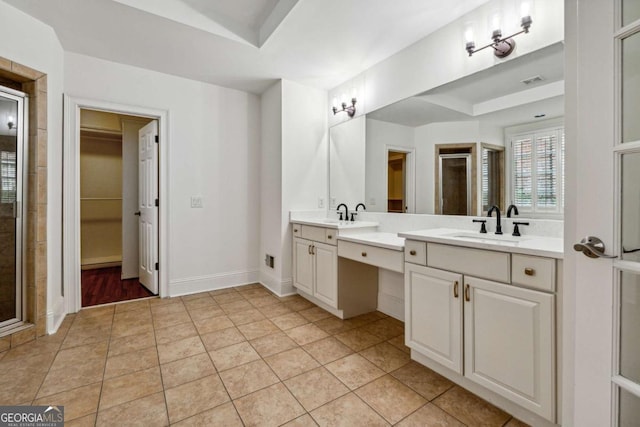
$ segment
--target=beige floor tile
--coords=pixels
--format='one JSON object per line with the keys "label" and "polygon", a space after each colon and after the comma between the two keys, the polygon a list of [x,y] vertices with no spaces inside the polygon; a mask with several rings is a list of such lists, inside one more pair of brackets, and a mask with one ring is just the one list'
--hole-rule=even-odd
{"label": "beige floor tile", "polygon": [[260,356],[248,342],[243,342],[241,343],[232,345],[209,353],[217,370],[222,371],[242,365],[260,359]]}
{"label": "beige floor tile", "polygon": [[195,320],[194,323],[199,334],[202,335],[212,332],[233,327],[234,325],[231,321],[227,316],[217,316],[215,317]]}
{"label": "beige floor tile", "polygon": [[257,298],[261,297],[270,296],[271,294],[270,292],[263,288],[254,288],[250,289],[238,289],[239,293],[242,294],[244,298],[249,299]]}
{"label": "beige floor tile", "polygon": [[162,391],[162,384],[159,366],[110,379],[104,381],[102,391],[100,402],[99,412],[111,407]]}
{"label": "beige floor tile", "polygon": [[74,419],[83,417],[97,412],[102,385],[101,381],[90,385],[77,388],[64,392],[37,399],[32,403],[35,405],[55,405],[64,406],[64,410],[65,422],[70,421]]}
{"label": "beige floor tile", "polygon": [[161,328],[173,326],[182,323],[189,322],[192,320],[187,311],[186,310],[157,316],[154,314],[153,325],[156,328]]}
{"label": "beige floor tile", "polygon": [[334,317],[332,314],[323,309],[319,307],[314,307],[307,309],[297,312],[311,322],[315,322],[327,318]]}
{"label": "beige floor tile", "polygon": [[358,396],[391,424],[395,424],[424,405],[427,401],[409,388],[401,383],[393,377],[387,375],[365,385],[355,392]]}
{"label": "beige floor tile", "polygon": [[422,427],[426,426],[441,427],[466,427],[456,419],[440,409],[431,403],[429,403],[407,417],[397,424],[398,427]]}
{"label": "beige floor tile", "polygon": [[153,324],[148,322],[120,322],[114,324],[111,331],[111,339],[115,339],[149,332],[153,332]]}
{"label": "beige floor tile", "polygon": [[280,303],[279,302],[279,300],[273,296],[269,295],[263,295],[265,296],[253,297],[247,297],[248,301],[254,306],[258,308],[276,304]]}
{"label": "beige floor tile", "polygon": [[170,423],[173,423],[215,407],[230,400],[225,388],[217,374],[215,374],[179,386],[165,391]]}
{"label": "beige floor tile", "polygon": [[282,303],[278,302],[279,303],[267,306],[265,306],[258,309],[268,318],[272,318],[284,315],[293,312]]}
{"label": "beige floor tile", "polygon": [[211,291],[208,292],[210,296],[215,297],[215,296],[230,293],[237,293],[237,290],[233,287],[230,287],[226,288],[218,289]]}
{"label": "beige floor tile", "polygon": [[354,352],[351,349],[334,337],[327,337],[327,338],[304,345],[303,348],[322,364],[324,365],[344,357]]}
{"label": "beige floor tile", "polygon": [[8,386],[4,386],[0,388],[0,405],[14,405],[22,403],[31,402],[36,396],[46,374],[41,372],[37,373],[28,373],[24,371],[19,371],[13,382]]}
{"label": "beige floor tile", "polygon": [[75,319],[69,328],[70,331],[74,331],[90,327],[95,328],[107,328],[113,324],[114,318],[114,314],[112,313],[102,314],[102,315],[87,317],[79,317]]}
{"label": "beige floor tile", "polygon": [[9,350],[4,353],[1,359],[3,362],[7,362],[17,360],[21,360],[37,354],[46,353],[55,353],[60,349],[61,341],[47,341],[39,339],[34,341],[20,345]]}
{"label": "beige floor tile", "polygon": [[327,426],[361,427],[390,426],[387,422],[353,393],[349,393],[311,412],[311,415],[320,427]]}
{"label": "beige floor tile", "polygon": [[294,312],[290,312],[284,315],[272,318],[271,321],[282,330],[286,330],[303,325],[304,325],[310,322],[298,313]]}
{"label": "beige floor tile", "polygon": [[352,390],[354,390],[384,375],[384,372],[358,354],[353,354],[344,358],[335,361],[326,365],[327,369],[348,387]]}
{"label": "beige floor tile", "polygon": [[80,346],[62,350],[58,352],[50,369],[58,369],[71,366],[77,363],[85,362],[89,360],[100,359],[105,359],[107,354],[108,346],[107,340],[99,343]]}
{"label": "beige floor tile", "polygon": [[304,414],[302,416],[288,422],[289,423],[283,424],[283,427],[315,427],[318,425],[317,424],[309,414]]}
{"label": "beige floor tile", "polygon": [[430,401],[452,387],[454,384],[444,377],[424,366],[412,361],[408,364],[397,370],[392,372],[391,375],[421,395],[426,399]]}
{"label": "beige floor tile", "polygon": [[314,307],[314,304],[308,301],[301,297],[296,297],[298,298],[291,299],[283,302],[284,305],[289,309],[293,311],[299,311],[307,309]]}
{"label": "beige floor tile", "polygon": [[386,341],[390,344],[404,352],[408,354],[410,354],[411,349],[405,345],[405,338],[404,334],[399,336],[398,336]]}
{"label": "beige floor tile", "polygon": [[349,392],[348,388],[334,376],[325,367],[320,367],[284,381],[286,386],[307,411],[311,411]]}
{"label": "beige floor tile", "polygon": [[107,326],[103,326],[99,327],[87,326],[80,328],[70,330],[62,343],[62,348],[69,348],[84,345],[101,342],[109,340],[112,327],[111,325]]}
{"label": "beige floor tile", "polygon": [[38,397],[43,397],[97,382],[102,381],[106,359],[91,359],[83,362],[74,362],[73,364],[67,365],[59,369],[51,369],[46,376],[38,393]]}
{"label": "beige floor tile", "polygon": [[511,416],[471,393],[457,386],[455,386],[432,401],[434,404],[463,423],[469,426],[503,426],[511,417]]}
{"label": "beige floor tile", "polygon": [[168,426],[168,421],[164,393],[160,392],[147,396],[107,409],[101,409],[98,413],[96,423],[96,427],[127,426]]}
{"label": "beige floor tile", "polygon": [[235,313],[230,313],[228,316],[231,321],[237,326],[255,322],[267,319],[258,309],[251,309]]}
{"label": "beige floor tile", "polygon": [[191,322],[186,322],[178,325],[167,327],[168,328],[155,329],[155,337],[158,345],[162,344],[166,344],[171,342],[180,340],[198,335],[195,325]]}
{"label": "beige floor tile", "polygon": [[140,310],[120,312],[116,312],[113,318],[115,323],[127,322],[140,321],[142,320],[147,321],[151,321],[152,319],[151,311],[148,309],[144,310]]}
{"label": "beige floor tile", "polygon": [[384,341],[384,339],[373,335],[367,332],[360,328],[336,334],[335,337],[356,352],[358,352]]}
{"label": "beige floor tile", "polygon": [[212,297],[207,294],[199,298],[183,301],[184,304],[188,311],[191,312],[194,310],[203,309],[219,309],[218,303],[215,302]]}
{"label": "beige floor tile", "polygon": [[216,371],[207,352],[200,354],[168,363],[161,366],[162,379],[164,388],[167,389],[208,376],[215,374]]}
{"label": "beige floor tile", "polygon": [[139,334],[110,340],[108,354],[109,357],[116,356],[135,351],[150,347],[155,347],[156,343],[155,336],[152,330],[141,334]]}
{"label": "beige floor tile", "polygon": [[229,328],[201,335],[201,339],[207,351],[212,351],[245,341],[246,339],[236,327]]}
{"label": "beige floor tile", "polygon": [[386,340],[402,335],[404,332],[404,326],[398,323],[398,321],[392,318],[384,318],[368,324],[362,327],[363,330],[371,334],[379,337]]}
{"label": "beige floor tile", "polygon": [[252,340],[250,343],[263,358],[297,347],[297,344],[283,332],[278,332],[273,334]]}
{"label": "beige floor tile", "polygon": [[291,338],[297,343],[302,346],[303,345],[328,337],[329,335],[313,324],[306,324],[286,331],[287,335]]}
{"label": "beige floor tile", "polygon": [[507,427],[532,427],[527,424],[515,418],[513,418],[504,426]]}
{"label": "beige floor tile", "polygon": [[232,301],[224,303],[220,303],[220,307],[228,314],[235,313],[242,311],[254,309],[255,307],[251,304],[245,299],[239,299]]}
{"label": "beige floor tile", "polygon": [[388,373],[397,369],[405,365],[411,361],[410,356],[397,348],[386,342],[384,342],[368,348],[359,353],[365,358],[373,363],[381,369]]}
{"label": "beige floor tile", "polygon": [[246,426],[279,426],[304,414],[305,412],[303,408],[281,382],[261,390],[253,393],[234,401],[234,403],[243,421]]}
{"label": "beige floor tile", "polygon": [[208,307],[193,309],[189,309],[189,314],[193,321],[197,320],[214,317],[225,315],[225,313],[222,309],[217,306],[213,307]]}
{"label": "beige floor tile", "polygon": [[115,311],[115,305],[104,305],[106,306],[101,306],[87,307],[83,308],[78,312],[76,316],[76,320],[82,318],[99,316],[107,314],[113,314]]}
{"label": "beige floor tile", "polygon": [[206,411],[183,420],[171,425],[177,427],[208,427],[213,426],[236,427],[243,427],[243,424],[233,404],[229,402],[212,409]]}
{"label": "beige floor tile", "polygon": [[16,373],[19,371],[24,371],[27,373],[39,373],[46,374],[51,366],[57,353],[53,352],[47,353],[39,353],[11,360],[4,360],[0,361],[0,384],[4,384],[10,381],[6,378],[11,374]]}
{"label": "beige floor tile", "polygon": [[203,291],[205,292],[202,292],[186,295],[181,296],[180,298],[185,304],[187,301],[191,301],[198,300],[204,298],[210,297],[209,293],[207,291]]}
{"label": "beige floor tile", "polygon": [[107,358],[104,377],[106,379],[115,377],[150,368],[158,365],[158,353],[156,347],[148,347],[148,348]]}
{"label": "beige floor tile", "polygon": [[151,308],[164,305],[175,304],[182,304],[182,301],[180,297],[168,297],[166,298],[158,298],[150,299],[149,301]]}
{"label": "beige floor tile", "polygon": [[182,301],[171,304],[156,306],[152,306],[151,311],[153,315],[154,320],[158,318],[164,317],[169,315],[178,313],[182,314],[187,313],[186,307]]}
{"label": "beige floor tile", "polygon": [[195,336],[164,344],[158,344],[157,349],[160,363],[163,364],[176,360],[188,357],[196,354],[203,353],[206,351],[199,336]]}
{"label": "beige floor tile", "polygon": [[355,328],[356,326],[354,323],[348,320],[343,320],[336,317],[330,317],[314,322],[316,326],[317,326],[326,332],[333,335],[339,333],[348,331]]}
{"label": "beige floor tile", "polygon": [[270,356],[264,359],[281,380],[287,379],[316,368],[320,366],[317,361],[313,358],[300,347]]}
{"label": "beige floor tile", "polygon": [[95,427],[96,417],[97,413],[93,413],[80,418],[75,419],[69,421],[65,420],[64,427]]}
{"label": "beige floor tile", "polygon": [[146,309],[150,309],[149,299],[143,300],[137,300],[127,301],[120,303],[115,306],[115,313],[120,313],[128,311],[133,311]]}
{"label": "beige floor tile", "polygon": [[223,294],[213,295],[213,299],[219,304],[224,304],[239,300],[244,300],[244,297],[239,293],[234,290],[229,290],[229,291]]}
{"label": "beige floor tile", "polygon": [[235,399],[279,382],[278,378],[263,360],[258,360],[220,373],[220,376],[232,399]]}
{"label": "beige floor tile", "polygon": [[279,331],[279,328],[269,320],[265,319],[260,321],[237,326],[238,328],[243,335],[249,340],[259,338]]}

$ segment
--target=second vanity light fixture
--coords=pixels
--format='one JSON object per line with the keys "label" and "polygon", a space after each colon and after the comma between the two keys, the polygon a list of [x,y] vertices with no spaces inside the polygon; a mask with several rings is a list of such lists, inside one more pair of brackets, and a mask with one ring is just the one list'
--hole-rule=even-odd
{"label": "second vanity light fixture", "polygon": [[341,105],[341,109],[338,108],[338,102],[337,98],[333,98],[333,103],[332,110],[335,115],[340,112],[346,112],[350,118],[351,117],[355,116],[356,108],[355,106],[357,101],[355,89],[352,94],[351,105],[348,105],[347,102],[346,94],[342,94]]}
{"label": "second vanity light fixture", "polygon": [[8,119],[7,126],[9,130],[12,130],[15,125],[15,120],[13,116],[8,116]]}
{"label": "second vanity light fixture", "polygon": [[472,27],[469,25],[465,32],[466,45],[465,47],[470,57],[477,52],[485,49],[489,47],[493,48],[495,56],[499,58],[505,58],[511,54],[514,50],[516,45],[515,40],[512,38],[523,33],[528,33],[532,23],[530,8],[531,8],[530,0],[522,0],[520,10],[520,24],[521,30],[510,35],[503,37],[500,22],[500,13],[492,14],[490,23],[492,30],[491,38],[492,42],[482,47],[476,49]]}

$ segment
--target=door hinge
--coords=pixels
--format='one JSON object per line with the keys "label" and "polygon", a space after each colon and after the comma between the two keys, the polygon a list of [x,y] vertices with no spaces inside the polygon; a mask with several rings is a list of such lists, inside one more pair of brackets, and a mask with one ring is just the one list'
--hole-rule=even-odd
{"label": "door hinge", "polygon": [[158,271],[159,269],[159,264],[157,261],[155,264],[155,270]]}
{"label": "door hinge", "polygon": [[155,201],[155,206],[158,207],[159,207],[159,199],[156,198]]}
{"label": "door hinge", "polygon": [[155,142],[158,143],[159,143],[159,135],[155,135]]}

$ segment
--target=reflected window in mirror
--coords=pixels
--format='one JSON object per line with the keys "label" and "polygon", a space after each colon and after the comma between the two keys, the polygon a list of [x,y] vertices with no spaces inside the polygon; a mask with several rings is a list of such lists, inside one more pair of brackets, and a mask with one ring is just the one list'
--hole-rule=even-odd
{"label": "reflected window in mirror", "polygon": [[506,210],[504,201],[505,197],[504,172],[505,165],[504,160],[504,147],[482,143],[481,166],[482,176],[481,174],[482,205],[483,215],[487,214],[489,208],[494,205],[498,206],[502,211]]}
{"label": "reflected window in mirror", "polygon": [[510,136],[512,180],[511,197],[511,203],[516,205],[522,213],[535,217],[558,217],[563,214],[564,206],[564,128],[554,128]]}

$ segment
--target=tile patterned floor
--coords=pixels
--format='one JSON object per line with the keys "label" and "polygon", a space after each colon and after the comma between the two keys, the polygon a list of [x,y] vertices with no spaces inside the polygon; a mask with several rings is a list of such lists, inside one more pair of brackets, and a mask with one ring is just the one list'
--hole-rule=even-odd
{"label": "tile patterned floor", "polygon": [[87,309],[67,317],[57,333],[0,354],[0,404],[46,404],[65,405],[66,426],[212,426],[338,426],[524,426],[507,414],[410,359],[408,348],[403,345],[403,323],[377,312],[342,321],[298,296],[276,298],[259,284],[241,287],[170,299],[151,299]]}

